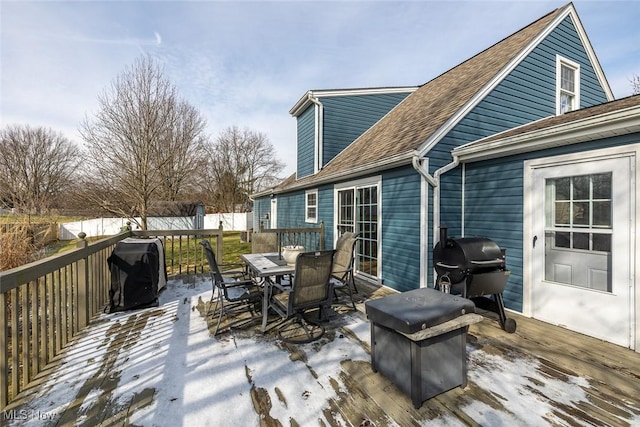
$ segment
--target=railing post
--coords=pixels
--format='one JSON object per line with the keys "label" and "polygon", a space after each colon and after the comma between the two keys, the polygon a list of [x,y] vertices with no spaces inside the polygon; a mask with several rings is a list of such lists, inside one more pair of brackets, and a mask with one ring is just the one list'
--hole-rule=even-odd
{"label": "railing post", "polygon": [[216,256],[219,261],[218,262],[222,263],[223,251],[223,222],[219,220],[219,232],[218,236],[216,240]]}
{"label": "railing post", "polygon": [[324,249],[325,243],[324,245],[325,240],[324,223],[322,219],[320,222],[320,250],[324,250]]}
{"label": "railing post", "polygon": [[8,366],[9,353],[7,336],[8,338],[7,303],[5,293],[1,293],[0,296],[0,411],[4,410],[8,403],[9,386],[8,379],[9,375]]}
{"label": "railing post", "polygon": [[[88,256],[84,255],[77,263],[78,267],[78,293],[77,297],[78,299],[77,304],[78,309],[77,324],[77,330],[80,330],[89,324],[89,294],[88,290],[89,282],[89,273]],[[88,247],[88,243],[85,239],[86,237],[86,233],[82,232],[77,235],[81,240],[77,243],[76,247],[84,249]]]}

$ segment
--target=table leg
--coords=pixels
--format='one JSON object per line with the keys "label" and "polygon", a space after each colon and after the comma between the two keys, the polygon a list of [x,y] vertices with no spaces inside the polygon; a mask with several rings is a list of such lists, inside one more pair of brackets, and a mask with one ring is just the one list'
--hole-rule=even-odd
{"label": "table leg", "polygon": [[264,282],[263,291],[263,299],[262,310],[263,312],[262,317],[262,325],[261,330],[263,334],[266,332],[266,328],[268,319],[268,315],[270,299],[271,287],[270,281],[266,278]]}

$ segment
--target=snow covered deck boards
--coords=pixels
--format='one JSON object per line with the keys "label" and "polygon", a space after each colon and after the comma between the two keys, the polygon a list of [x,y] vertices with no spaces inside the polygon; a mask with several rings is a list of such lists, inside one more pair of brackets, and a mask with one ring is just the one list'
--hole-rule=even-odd
{"label": "snow covered deck boards", "polygon": [[[205,317],[211,282],[198,282],[194,286],[172,281],[160,295],[160,307],[97,317],[40,379],[3,413],[3,425],[85,426],[142,426],[211,425],[215,426],[400,425],[597,425],[630,426],[640,424],[640,354],[607,343],[517,315],[518,328],[516,334],[506,334],[488,312],[486,320],[469,327],[467,349],[469,370],[467,387],[454,389],[425,402],[419,410],[385,377],[371,371],[369,325],[360,302],[358,313],[339,307],[322,340],[302,346],[285,345],[275,338],[276,320],[264,337],[259,332],[259,326],[211,337]],[[363,297],[381,297],[388,291],[359,285]]]}

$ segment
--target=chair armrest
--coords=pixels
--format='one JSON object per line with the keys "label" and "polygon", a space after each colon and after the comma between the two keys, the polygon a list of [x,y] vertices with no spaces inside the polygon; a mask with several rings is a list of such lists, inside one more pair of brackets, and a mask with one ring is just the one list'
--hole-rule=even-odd
{"label": "chair armrest", "polygon": [[260,285],[251,279],[247,279],[245,280],[240,280],[224,281],[224,286],[227,288],[241,287],[249,285],[252,286],[258,286]]}
{"label": "chair armrest", "polygon": [[350,267],[342,270],[336,270],[332,272],[332,275],[341,274],[342,274],[353,271],[353,269],[354,268]]}

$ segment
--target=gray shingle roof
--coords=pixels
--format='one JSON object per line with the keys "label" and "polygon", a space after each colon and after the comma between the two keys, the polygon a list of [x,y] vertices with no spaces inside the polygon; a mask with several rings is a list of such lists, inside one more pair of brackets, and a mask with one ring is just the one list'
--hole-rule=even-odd
{"label": "gray shingle roof", "polygon": [[374,165],[394,156],[399,157],[406,153],[408,160],[411,153],[420,148],[434,132],[438,130],[496,76],[561,14],[572,4],[569,4],[550,13],[462,63],[421,86],[333,159],[318,173],[278,187],[280,191],[289,186],[300,187],[326,181],[332,177],[356,168],[365,168],[369,165]]}

